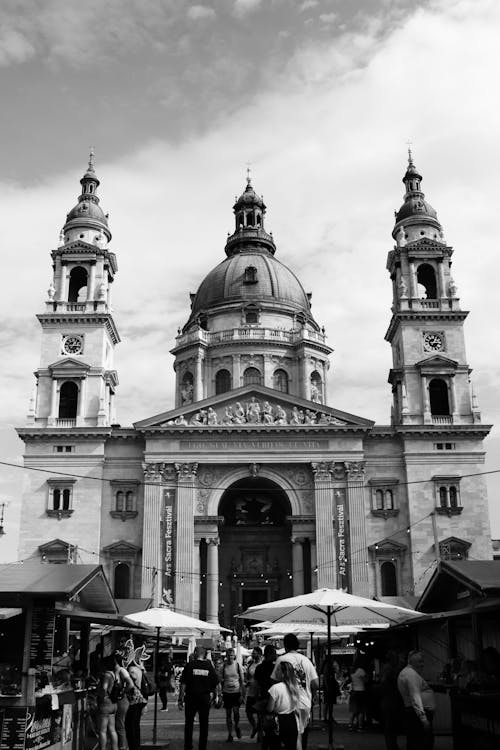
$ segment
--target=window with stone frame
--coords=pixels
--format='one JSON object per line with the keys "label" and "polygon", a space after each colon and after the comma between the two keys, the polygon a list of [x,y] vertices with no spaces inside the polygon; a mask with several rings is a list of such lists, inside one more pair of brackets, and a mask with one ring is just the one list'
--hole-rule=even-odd
{"label": "window with stone frame", "polygon": [[449,537],[439,542],[439,558],[442,560],[454,561],[452,560],[464,560],[468,559],[468,553],[471,546],[471,543],[465,540],[455,537]]}
{"label": "window with stone frame", "polygon": [[399,514],[398,493],[398,486],[399,480],[395,478],[381,478],[379,479],[372,479],[368,480],[371,494],[371,511],[372,515],[386,518],[395,516]]}
{"label": "window with stone frame", "polygon": [[139,485],[139,481],[135,480],[111,480],[112,505],[110,515],[114,518],[118,518],[123,521],[137,517],[138,512],[137,509],[137,498]]}
{"label": "window with stone frame", "polygon": [[376,583],[376,587],[377,595],[384,596],[396,596],[400,594],[401,588],[401,574],[403,559],[406,553],[407,549],[406,545],[400,543],[391,538],[386,538],[368,547],[370,554],[375,565]]}
{"label": "window with stone frame", "polygon": [[52,478],[47,481],[48,493],[46,515],[59,519],[71,516],[73,512],[73,489],[77,479],[65,478]]}
{"label": "window with stone frame", "polygon": [[460,476],[434,476],[433,478],[435,489],[435,510],[438,514],[451,516],[460,514],[463,509],[460,498]]}

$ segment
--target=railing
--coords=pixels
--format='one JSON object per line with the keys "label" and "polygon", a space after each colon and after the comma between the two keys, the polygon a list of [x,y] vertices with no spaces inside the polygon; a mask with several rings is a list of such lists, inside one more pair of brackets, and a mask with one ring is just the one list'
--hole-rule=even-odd
{"label": "railing", "polygon": [[326,342],[326,335],[321,332],[313,331],[308,329],[288,330],[259,327],[240,327],[236,328],[211,332],[201,329],[178,335],[176,339],[176,346],[182,346],[200,341],[209,344],[213,344],[230,341],[253,340],[259,340],[282,341],[288,343],[298,342],[305,339],[325,344]]}
{"label": "railing", "polygon": [[72,419],[64,418],[57,418],[56,421],[56,425],[57,427],[66,428],[72,428],[76,427],[76,418]]}
{"label": "railing", "polygon": [[79,303],[68,303],[66,306],[66,310],[69,312],[85,312],[86,308],[86,304],[84,302],[83,304]]}
{"label": "railing", "polygon": [[452,424],[453,422],[453,417],[450,415],[446,415],[434,416],[433,414],[432,419],[432,423],[435,424]]}

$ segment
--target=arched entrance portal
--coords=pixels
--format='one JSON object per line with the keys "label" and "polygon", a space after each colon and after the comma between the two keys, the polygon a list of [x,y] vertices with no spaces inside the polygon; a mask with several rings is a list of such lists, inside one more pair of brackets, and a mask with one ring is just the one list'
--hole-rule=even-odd
{"label": "arched entrance portal", "polygon": [[219,505],[219,515],[225,520],[220,528],[219,569],[220,594],[219,601],[219,622],[227,627],[235,627],[234,616],[250,606],[292,595],[292,577],[291,538],[289,518],[291,510],[287,495],[276,483],[268,479],[257,477],[247,477],[236,482],[224,492]]}

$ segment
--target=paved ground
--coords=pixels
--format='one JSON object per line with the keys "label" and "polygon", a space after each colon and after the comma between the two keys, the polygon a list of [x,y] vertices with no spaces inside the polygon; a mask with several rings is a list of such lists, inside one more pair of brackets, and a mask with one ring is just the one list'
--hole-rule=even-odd
{"label": "paved ground", "polygon": [[[385,741],[380,731],[376,729],[362,733],[352,733],[348,731],[348,719],[346,706],[336,706],[334,714],[340,723],[334,727],[334,748],[343,747],[347,750],[385,750]],[[243,711],[241,724],[243,738],[230,744],[225,742],[227,735],[225,724],[225,715],[223,710],[212,710],[210,716],[209,741],[208,750],[260,750],[257,742],[250,739],[250,728]],[[176,705],[171,703],[168,712],[158,712],[157,735],[157,744],[164,747],[167,741],[170,750],[183,750],[183,737],[184,715],[178,709]],[[309,750],[327,749],[328,737],[325,723],[315,718],[309,740]],[[143,716],[141,724],[143,746],[151,746],[153,725],[153,704]],[[451,737],[436,737],[435,750],[453,750]],[[402,736],[399,740],[400,750],[405,750],[406,742]],[[195,724],[194,745],[196,750],[198,736],[196,722]]]}

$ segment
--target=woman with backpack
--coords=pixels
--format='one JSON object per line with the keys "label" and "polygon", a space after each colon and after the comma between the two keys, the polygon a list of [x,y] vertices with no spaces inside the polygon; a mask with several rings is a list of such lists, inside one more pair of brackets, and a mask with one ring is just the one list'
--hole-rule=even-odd
{"label": "woman with backpack", "polygon": [[108,737],[109,736],[111,746],[111,750],[118,750],[118,738],[115,723],[115,719],[117,708],[117,693],[115,685],[115,659],[113,655],[102,660],[102,671],[99,676],[99,683],[97,689],[97,713],[99,740],[99,744],[100,750],[106,750]]}
{"label": "woman with backpack", "polygon": [[243,672],[241,665],[236,660],[236,655],[233,648],[228,648],[222,670],[222,689],[223,703],[226,713],[226,722],[228,733],[227,742],[233,742],[232,730],[234,721],[234,727],[237,739],[241,739],[241,730],[239,726],[240,718],[240,705],[245,701],[245,692]]}
{"label": "woman with backpack", "polygon": [[269,700],[267,708],[268,712],[277,715],[279,730],[279,738],[285,750],[301,750],[301,738],[304,728],[301,724],[301,704],[300,687],[293,664],[284,660],[281,664],[281,673],[282,681],[272,685],[269,689]]}
{"label": "woman with backpack", "polygon": [[128,694],[129,705],[125,719],[125,724],[126,736],[129,750],[141,750],[141,740],[140,723],[142,713],[147,702],[147,697],[143,694],[148,691],[143,687],[144,682],[145,668],[143,662],[150,657],[146,653],[145,647],[141,646],[134,651],[128,664],[128,671],[133,684]]}

